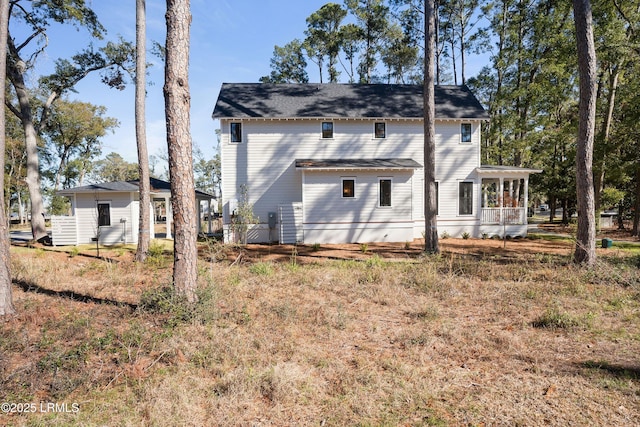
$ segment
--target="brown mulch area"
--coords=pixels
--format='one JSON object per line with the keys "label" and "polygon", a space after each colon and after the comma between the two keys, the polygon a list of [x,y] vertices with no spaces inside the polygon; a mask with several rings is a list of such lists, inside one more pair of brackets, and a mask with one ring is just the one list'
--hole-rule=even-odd
{"label": "brown mulch area", "polygon": [[[240,257],[241,260],[255,262],[263,261],[290,262],[295,258],[298,263],[327,261],[331,259],[346,260],[367,260],[374,254],[385,260],[405,260],[416,259],[422,256],[424,244],[423,239],[417,239],[408,244],[399,242],[359,244],[336,244],[308,245],[248,244],[239,250],[229,251],[227,259],[232,262]],[[575,248],[574,243],[566,240],[555,240],[519,238],[505,240],[448,238],[439,240],[440,249],[443,254],[452,254],[482,256],[501,256],[509,258],[515,255],[542,254],[571,256]],[[617,241],[639,242],[628,230],[607,229],[598,235],[598,239],[607,237]],[[572,233],[571,226],[549,225],[540,228],[546,233],[568,235]],[[597,252],[603,254],[612,253],[612,249],[601,249],[598,243]]]}

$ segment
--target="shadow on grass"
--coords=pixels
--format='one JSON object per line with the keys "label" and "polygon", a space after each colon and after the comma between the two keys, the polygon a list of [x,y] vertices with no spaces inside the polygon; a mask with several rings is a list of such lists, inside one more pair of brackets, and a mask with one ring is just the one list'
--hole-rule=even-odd
{"label": "shadow on grass", "polygon": [[591,370],[593,372],[600,372],[611,376],[620,379],[639,381],[640,379],[640,366],[627,366],[615,364],[612,364],[606,361],[594,361],[590,360],[578,364],[579,368]]}
{"label": "shadow on grass", "polygon": [[121,307],[127,307],[133,311],[137,309],[138,305],[136,304],[108,299],[100,298],[82,294],[72,291],[57,291],[41,287],[31,282],[22,280],[13,280],[12,282],[26,292],[36,293],[59,298],[64,298],[85,303],[106,304]]}

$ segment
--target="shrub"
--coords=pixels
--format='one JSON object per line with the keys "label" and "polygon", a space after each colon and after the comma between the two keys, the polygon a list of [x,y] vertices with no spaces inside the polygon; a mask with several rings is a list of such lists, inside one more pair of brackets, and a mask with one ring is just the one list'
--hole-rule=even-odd
{"label": "shrub", "polygon": [[74,257],[78,255],[79,255],[80,251],[78,247],[76,246],[75,246],[70,250],[69,255],[69,257],[73,258]]}
{"label": "shrub", "polygon": [[259,262],[255,264],[254,264],[249,267],[249,271],[252,273],[257,275],[268,276],[272,275],[274,271],[273,269],[273,265],[271,263],[265,262]]}
{"label": "shrub", "polygon": [[192,316],[193,311],[187,300],[183,297],[176,295],[173,285],[164,285],[162,287],[148,290],[142,293],[138,309],[151,313],[169,315],[169,318],[166,324],[169,326],[176,326],[178,323],[190,320]]}
{"label": "shrub", "polygon": [[469,232],[466,232],[466,231],[462,233],[462,238],[465,240],[469,239],[471,237]]}

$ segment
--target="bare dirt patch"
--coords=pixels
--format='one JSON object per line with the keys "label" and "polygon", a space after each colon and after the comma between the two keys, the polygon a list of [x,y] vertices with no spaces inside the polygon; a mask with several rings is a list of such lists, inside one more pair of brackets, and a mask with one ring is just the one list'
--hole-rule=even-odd
{"label": "bare dirt patch", "polygon": [[[375,255],[387,260],[404,260],[419,259],[423,254],[424,242],[418,238],[412,242],[402,243],[338,244],[306,245],[249,244],[237,250],[229,249],[227,258],[232,262],[239,256],[245,260],[260,261],[288,262],[295,258],[300,262],[321,262],[325,260],[365,260]],[[442,253],[481,256],[495,256],[509,258],[520,256],[530,257],[544,254],[570,257],[575,249],[575,243],[568,239],[560,239],[556,240],[521,238],[503,240],[499,239],[472,239],[449,238],[438,240]],[[619,241],[636,241],[628,231],[609,230],[598,237],[609,237]],[[544,233],[570,236],[570,228],[561,226],[546,227]],[[603,250],[597,244],[597,252],[605,256],[614,255],[624,255],[614,249]]]}

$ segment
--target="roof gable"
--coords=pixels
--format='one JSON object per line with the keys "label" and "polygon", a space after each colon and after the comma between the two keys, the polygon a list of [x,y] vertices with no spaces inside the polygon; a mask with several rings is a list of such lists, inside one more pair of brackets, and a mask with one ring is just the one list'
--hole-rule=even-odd
{"label": "roof gable", "polygon": [[[212,115],[213,119],[228,118],[401,118],[423,118],[423,85],[349,84],[273,84],[251,83],[224,83],[222,87]],[[467,86],[447,86],[435,85],[436,119],[488,119],[487,113]]]}

